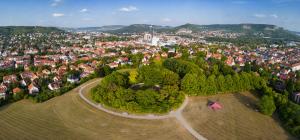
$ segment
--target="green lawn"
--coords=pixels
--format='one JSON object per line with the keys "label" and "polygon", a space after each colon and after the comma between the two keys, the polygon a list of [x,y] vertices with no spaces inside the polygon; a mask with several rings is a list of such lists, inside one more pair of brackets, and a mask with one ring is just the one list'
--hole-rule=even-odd
{"label": "green lawn", "polygon": [[[117,139],[139,140],[143,139],[158,140],[192,140],[194,139],[175,119],[157,120],[136,120],[117,117],[97,110],[85,103],[78,95],[78,87],[68,93],[39,104],[35,104],[27,100],[23,100],[15,103],[10,104],[0,108],[0,139],[28,139],[32,140],[47,139],[102,139],[106,140]],[[256,101],[255,97],[248,95],[239,96],[236,94],[229,94],[227,95],[221,95],[206,97],[190,97],[190,102],[184,111],[183,115],[196,131],[203,135],[210,140],[220,139],[233,140],[253,140],[259,139],[282,140],[291,138],[275,120],[269,117],[254,111],[251,105]],[[224,108],[219,111],[213,111],[208,109],[206,105],[208,99],[218,99]],[[249,102],[250,107],[246,106]],[[96,86],[96,83],[90,87]]]}
{"label": "green lawn", "polygon": [[[219,95],[204,97],[191,97],[190,100],[191,101],[186,108],[183,113],[184,117],[188,120],[195,130],[210,140],[281,140],[294,139],[280,126],[279,122],[272,118],[264,115],[257,111],[256,103],[258,102],[258,98],[257,98],[250,93],[245,93],[241,94],[235,93],[237,94],[229,94]],[[215,101],[219,101],[223,108],[223,109],[216,111],[211,110],[207,106],[207,100]]]}
{"label": "green lawn", "polygon": [[170,139],[175,140],[188,139],[193,139],[193,137],[173,119],[161,120],[135,120],[122,118],[110,115],[100,111],[88,105],[81,99],[77,93],[79,88],[77,88],[67,93],[49,100],[43,103],[35,104],[28,100],[24,100],[4,106],[0,108],[0,139],[28,139],[32,140],[49,139],[86,139],[84,140],[93,139],[103,139],[107,140],[114,139],[126,139],[130,140],[151,139],[155,140],[160,139]]}

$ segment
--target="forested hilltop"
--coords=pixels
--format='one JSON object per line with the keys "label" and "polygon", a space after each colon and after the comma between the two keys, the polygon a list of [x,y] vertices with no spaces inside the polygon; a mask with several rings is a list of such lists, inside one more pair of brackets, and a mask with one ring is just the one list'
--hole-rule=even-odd
{"label": "forested hilltop", "polygon": [[64,32],[64,31],[55,27],[49,27],[33,26],[0,26],[0,34],[3,35],[15,35],[31,33],[49,33],[53,32],[57,33]]}

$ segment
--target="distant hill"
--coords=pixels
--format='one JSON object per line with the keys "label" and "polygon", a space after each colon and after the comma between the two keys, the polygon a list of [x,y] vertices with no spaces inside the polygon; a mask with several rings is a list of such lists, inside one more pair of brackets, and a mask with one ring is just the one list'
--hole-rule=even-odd
{"label": "distant hill", "polygon": [[176,27],[164,26],[157,25],[141,24],[132,24],[134,25],[125,26],[119,29],[113,31],[111,32],[120,33],[131,33],[148,32],[150,31],[150,27],[152,27],[155,31],[160,32],[164,32],[162,31],[169,32],[174,32],[174,33],[181,29],[188,29],[193,31],[194,32],[205,31],[209,31],[222,30],[228,32],[238,32],[257,31],[273,31],[281,29],[283,29],[274,25],[260,24],[217,24],[207,25],[187,24],[181,25]]}
{"label": "distant hill", "polygon": [[216,24],[208,25],[186,24],[175,27],[155,25],[145,24],[134,24],[129,26],[117,25],[111,25],[99,27],[70,28],[43,27],[37,26],[0,26],[0,34],[5,35],[9,35],[38,32],[40,33],[61,32],[69,31],[70,32],[105,32],[115,34],[120,34],[127,33],[131,34],[134,33],[138,33],[151,32],[153,28],[155,32],[175,33],[179,31],[186,30],[192,31],[193,33],[197,32],[206,31],[219,31],[231,33],[242,33],[244,34],[243,38],[268,38],[278,40],[296,41],[300,41],[299,32],[294,32],[286,30],[280,27],[274,25],[262,24]]}
{"label": "distant hill", "polygon": [[106,25],[108,26],[94,27],[89,27],[73,28],[60,28],[62,29],[69,32],[102,32],[115,30],[120,29],[126,26],[120,25]]}
{"label": "distant hill", "polygon": [[223,30],[229,32],[243,32],[254,31],[275,30],[280,28],[274,25],[262,24],[221,24],[203,25],[189,24],[185,24],[174,28],[176,30],[183,28],[189,29],[193,31],[193,32],[202,31],[206,31]]}
{"label": "distant hill", "polygon": [[177,33],[178,31],[182,31],[182,29],[189,30],[193,32],[193,33],[197,32],[206,31],[220,31],[230,33],[242,33],[246,35],[242,37],[261,38],[265,38],[285,40],[289,40],[300,41],[300,37],[298,36],[296,32],[292,32],[284,29],[275,25],[263,24],[219,24],[205,25],[189,24],[190,23],[182,25],[176,27],[144,24],[134,24],[126,26],[122,25],[111,25],[99,27],[95,27],[73,28],[63,28],[63,30],[74,32],[105,32],[115,34],[126,34],[150,32],[152,31],[152,29],[156,32],[163,33],[161,32],[170,33]]}
{"label": "distant hill", "polygon": [[195,32],[208,31],[220,31],[232,33],[242,33],[249,37],[266,38],[276,39],[287,40],[291,40],[300,41],[300,37],[296,35],[296,33],[289,31],[275,25],[263,24],[216,24],[208,25],[186,24],[175,27],[155,25],[141,24],[132,24],[134,25],[125,26],[119,29],[105,31],[107,32],[116,34],[129,33],[139,33],[150,32],[152,28],[153,28],[155,32],[175,33],[181,30],[182,29],[190,30],[195,33]]}
{"label": "distant hill", "polygon": [[5,35],[13,35],[17,34],[32,33],[43,33],[60,32],[64,32],[64,31],[55,27],[48,27],[32,26],[0,26],[0,34]]}
{"label": "distant hill", "polygon": [[293,33],[298,34],[296,35],[300,36],[300,32],[297,32],[293,31]]}
{"label": "distant hill", "polygon": [[154,30],[154,31],[158,32],[167,31],[173,28],[169,26],[152,25],[146,24],[134,24],[132,25],[126,26],[122,28],[116,30],[110,31],[108,31],[106,32],[118,34],[125,33],[138,33],[151,32],[153,28]]}
{"label": "distant hill", "polygon": [[247,36],[248,36],[255,37],[253,36],[259,37],[270,38],[274,39],[293,40],[300,40],[300,37],[298,36],[293,32],[284,29],[275,25],[263,24],[220,24],[206,25],[186,24],[173,28],[173,32],[179,31],[178,30],[183,28],[192,30],[193,32],[206,31],[212,31],[221,30],[225,32],[238,33],[243,33]]}

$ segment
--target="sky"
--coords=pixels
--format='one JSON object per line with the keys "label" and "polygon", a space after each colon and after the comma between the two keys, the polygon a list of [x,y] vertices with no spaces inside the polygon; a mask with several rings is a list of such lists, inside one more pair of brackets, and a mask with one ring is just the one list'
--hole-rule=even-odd
{"label": "sky", "polygon": [[188,23],[197,24],[231,24],[248,23],[273,24],[294,31],[300,31],[300,0],[0,0],[0,26],[6,26],[10,25],[17,26],[47,26],[70,27],[85,27],[109,25],[151,24],[162,25],[176,26]]}

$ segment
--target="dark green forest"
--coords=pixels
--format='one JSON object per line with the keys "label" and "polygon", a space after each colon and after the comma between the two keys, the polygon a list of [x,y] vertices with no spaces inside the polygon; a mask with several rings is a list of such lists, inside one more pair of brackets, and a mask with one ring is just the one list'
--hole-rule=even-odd
{"label": "dark green forest", "polygon": [[0,34],[9,36],[10,35],[15,35],[31,33],[49,33],[54,32],[59,33],[63,33],[64,31],[59,29],[55,27],[48,27],[32,26],[4,26],[0,27]]}

